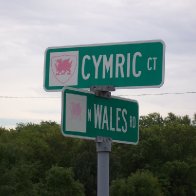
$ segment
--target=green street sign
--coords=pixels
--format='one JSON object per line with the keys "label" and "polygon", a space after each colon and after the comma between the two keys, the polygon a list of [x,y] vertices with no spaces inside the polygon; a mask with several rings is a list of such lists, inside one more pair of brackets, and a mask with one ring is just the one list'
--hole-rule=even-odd
{"label": "green street sign", "polygon": [[111,85],[118,88],[133,88],[156,87],[162,86],[164,79],[165,65],[164,67],[165,46],[164,42],[160,40],[154,40],[152,41],[136,42],[118,43],[104,44],[63,47],[52,47],[47,49],[45,53],[44,87],[46,91],[61,91],[63,87],[68,86],[78,88],[89,88],[96,85],[96,86]]}
{"label": "green street sign", "polygon": [[89,91],[80,90],[73,88],[65,87],[62,93],[62,113],[61,126],[62,132],[64,136],[92,139],[94,140],[97,136],[108,137],[112,138],[113,142],[132,144],[137,144],[139,139],[139,116],[138,112],[139,108],[137,101],[128,99],[120,98],[112,96],[110,99],[96,96],[95,94]]}

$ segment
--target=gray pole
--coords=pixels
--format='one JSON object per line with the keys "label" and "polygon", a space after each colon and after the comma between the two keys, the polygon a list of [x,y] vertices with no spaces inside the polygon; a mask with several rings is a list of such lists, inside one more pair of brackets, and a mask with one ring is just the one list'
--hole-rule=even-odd
{"label": "gray pole", "polygon": [[101,137],[97,137],[96,140],[97,159],[97,196],[109,196],[109,154],[111,151],[112,139],[110,138]]}
{"label": "gray pole", "polygon": [[[109,154],[111,151],[112,140],[113,139],[109,138],[98,136],[96,139],[97,160],[97,196],[109,196]],[[109,99],[111,96],[111,92],[109,91],[115,91],[115,87],[111,86],[92,86],[90,89],[91,91],[95,93],[96,96],[104,97]]]}

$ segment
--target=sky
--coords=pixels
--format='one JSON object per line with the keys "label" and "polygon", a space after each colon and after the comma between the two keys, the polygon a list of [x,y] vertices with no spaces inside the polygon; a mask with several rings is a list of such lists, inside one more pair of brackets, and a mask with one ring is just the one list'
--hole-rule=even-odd
{"label": "sky", "polygon": [[149,1],[145,0],[74,0],[70,1],[66,0],[13,0],[0,0],[0,41],[1,45],[0,50],[0,127],[15,127],[17,123],[26,123],[28,122],[37,123],[50,120],[60,123],[61,119],[61,92],[45,92],[43,87],[44,55],[46,48],[51,47],[119,42],[125,42],[155,40],[160,39],[164,41],[166,45],[165,58],[165,78],[163,86],[159,88],[131,89],[119,89],[111,94],[137,100],[139,104],[139,115],[146,115],[153,112],[159,112],[164,118],[170,111],[177,115],[188,115],[192,118],[196,110],[196,14],[195,10],[196,4],[196,0],[153,0]]}

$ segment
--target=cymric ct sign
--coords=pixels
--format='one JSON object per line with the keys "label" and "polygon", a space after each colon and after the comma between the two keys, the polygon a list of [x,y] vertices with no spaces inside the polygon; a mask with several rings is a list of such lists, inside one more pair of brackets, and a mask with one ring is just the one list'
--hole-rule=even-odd
{"label": "cymric ct sign", "polygon": [[47,91],[59,91],[65,86],[71,86],[77,88],[89,88],[92,86],[99,86],[108,85],[116,87],[131,88],[154,87],[160,87],[164,81],[164,63],[165,47],[164,42],[157,40],[153,41],[135,42],[105,44],[62,47],[47,48],[45,55],[44,86]]}

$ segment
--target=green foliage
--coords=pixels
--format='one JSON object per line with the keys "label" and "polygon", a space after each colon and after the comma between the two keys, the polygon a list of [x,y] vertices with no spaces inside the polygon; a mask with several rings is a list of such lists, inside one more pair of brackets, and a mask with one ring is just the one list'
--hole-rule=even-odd
{"label": "green foliage", "polygon": [[140,119],[140,127],[145,128],[151,126],[151,127],[154,126],[162,126],[164,122],[163,119],[159,113],[152,113],[147,116],[141,116]]}
{"label": "green foliage", "polygon": [[196,113],[194,113],[194,115],[192,123],[195,127],[196,125]]}
{"label": "green foliage", "polygon": [[46,195],[49,196],[67,196],[65,195],[74,196],[84,196],[84,192],[82,184],[74,180],[72,170],[68,168],[68,169],[62,167],[54,166],[50,169],[49,169],[46,175]]}
{"label": "green foliage", "polygon": [[168,183],[166,187],[165,187],[167,191],[167,194],[172,196],[173,195],[185,196],[191,194],[191,192],[189,192],[196,182],[196,170],[192,166],[185,162],[176,160],[176,161],[169,162],[171,161],[165,163],[161,169],[161,174],[163,179],[164,178],[167,182]]}
{"label": "green foliage", "polygon": [[[29,124],[18,124],[16,128],[10,130],[0,127],[0,195],[5,196],[27,196],[74,195],[96,196],[97,155],[94,142],[77,139],[67,138],[62,135],[58,124],[50,121],[37,124],[27,123]],[[153,113],[146,116],[140,116],[140,140],[138,145],[129,145],[113,143],[110,158],[110,172],[111,196],[142,195],[149,195],[182,196],[186,195],[193,196],[196,189],[196,135],[195,116],[192,122],[188,116],[180,116],[170,113],[164,118],[158,113]]]}
{"label": "green foliage", "polygon": [[161,190],[160,185],[157,178],[153,176],[153,175],[151,172],[147,171],[136,171],[138,172],[134,173],[125,180],[121,179],[113,182],[111,186],[111,195],[114,196],[161,196],[162,194]]}
{"label": "green foliage", "polygon": [[[114,163],[110,166],[114,168],[111,175],[114,179],[127,179],[130,173],[135,173],[139,169],[141,170],[146,169],[151,171],[155,177],[157,177],[161,185],[163,194],[168,196],[173,195],[194,195],[194,192],[196,184],[195,178],[196,172],[195,168],[196,162],[196,127],[190,124],[190,120],[187,116],[181,117],[176,116],[170,113],[166,118],[162,118],[158,113],[154,113],[147,116],[140,118],[140,139],[139,144],[135,146],[127,145],[114,144],[112,148],[112,154],[111,158]],[[186,165],[183,166],[188,166],[188,168],[184,170],[184,178],[182,174],[179,181],[178,177],[177,170],[173,173],[176,178],[170,176],[171,173],[167,172],[162,169],[169,163],[175,163],[176,161]],[[174,168],[177,169],[177,167],[180,165],[174,164]],[[124,181],[119,181],[120,185]],[[117,189],[115,192],[117,193]]]}
{"label": "green foliage", "polygon": [[112,181],[112,183],[110,187],[110,195],[113,196],[128,196],[128,188],[129,188],[127,184],[127,181],[124,179],[119,179]]}
{"label": "green foliage", "polygon": [[77,156],[74,158],[73,167],[74,172],[77,179],[85,186],[86,192],[85,196],[96,196],[96,169],[97,171],[96,162],[96,157],[95,142],[89,141],[85,141],[81,140],[77,150],[76,152]]}
{"label": "green foliage", "polygon": [[174,124],[189,125],[190,125],[191,121],[191,120],[187,115],[180,117],[182,116],[176,116],[175,114],[171,113],[169,113],[167,117],[166,117],[164,121],[165,121],[166,124],[170,123]]}

